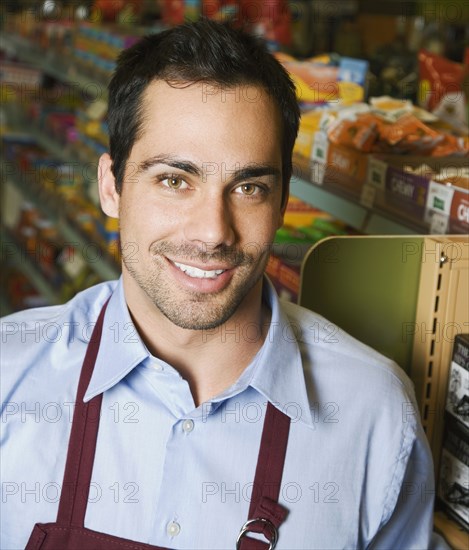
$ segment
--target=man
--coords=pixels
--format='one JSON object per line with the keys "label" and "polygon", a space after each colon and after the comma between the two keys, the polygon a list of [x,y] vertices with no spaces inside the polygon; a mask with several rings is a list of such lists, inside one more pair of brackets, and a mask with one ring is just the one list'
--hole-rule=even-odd
{"label": "man", "polygon": [[[293,85],[284,71],[256,39],[211,22],[198,22],[146,38],[121,55],[109,91],[110,154],[100,157],[99,186],[102,208],[108,216],[119,218],[122,254],[122,279],[83,291],[66,305],[24,312],[4,319],[2,337],[3,384],[2,515],[2,548],[60,548],[149,548],[212,549],[276,547],[286,549],[364,548],[428,548],[431,540],[433,495],[432,465],[429,450],[417,414],[404,414],[415,401],[410,382],[395,364],[338,330],[332,336],[323,319],[294,305],[280,303],[263,273],[276,229],[280,226],[288,195],[292,147],[297,133],[299,116]],[[48,337],[50,326],[60,330],[61,337]]]}

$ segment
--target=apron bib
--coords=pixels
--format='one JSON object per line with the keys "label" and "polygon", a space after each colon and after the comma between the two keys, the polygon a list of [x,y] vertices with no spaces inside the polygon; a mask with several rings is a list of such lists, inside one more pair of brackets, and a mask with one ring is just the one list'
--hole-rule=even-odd
{"label": "apron bib", "polygon": [[[83,399],[91,378],[99,348],[105,311],[107,306],[107,301],[101,311],[89,342],[82,367],[77,391],[76,404],[68,447],[66,463],[56,523],[35,524],[25,550],[169,550],[164,548],[117,537],[85,528],[84,524],[98,433],[102,394],[96,396],[85,404]],[[290,418],[269,403],[268,403],[265,417],[248,518],[240,531],[235,545],[238,550],[269,550],[275,548],[278,537],[278,528],[287,516],[287,510],[278,502],[290,424]],[[248,537],[249,532],[262,533],[268,542]]]}

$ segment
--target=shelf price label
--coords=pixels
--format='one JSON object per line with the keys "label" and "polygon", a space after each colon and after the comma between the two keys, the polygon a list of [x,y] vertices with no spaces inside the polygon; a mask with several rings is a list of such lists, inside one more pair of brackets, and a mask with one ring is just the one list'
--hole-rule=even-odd
{"label": "shelf price label", "polygon": [[450,214],[451,206],[454,193],[454,187],[436,182],[430,181],[426,204],[427,211],[435,211],[443,213],[448,217]]}
{"label": "shelf price label", "polygon": [[311,172],[310,179],[314,184],[318,185],[322,185],[324,182],[326,170],[326,164],[318,163],[320,162],[313,162],[311,166]]}
{"label": "shelf price label", "polygon": [[314,134],[313,143],[310,160],[312,161],[311,168],[311,181],[318,185],[322,185],[325,178],[326,169],[328,158],[329,141],[326,132],[319,131]]}
{"label": "shelf price label", "polygon": [[437,211],[431,211],[430,214],[431,217],[429,227],[429,234],[446,234],[448,229],[449,223],[449,216]]}
{"label": "shelf price label", "polygon": [[454,188],[451,186],[432,181],[430,181],[425,210],[424,219],[429,226],[429,232],[432,234],[445,234],[448,232],[449,220],[454,192]]}
{"label": "shelf price label", "polygon": [[315,133],[313,141],[313,145],[311,151],[311,161],[325,164],[327,163],[329,143],[328,137],[326,133],[320,131]]}
{"label": "shelf price label", "polygon": [[361,205],[369,209],[373,207],[374,202],[376,193],[376,188],[373,186],[368,184],[364,184],[361,191],[360,202]]}
{"label": "shelf price label", "polygon": [[385,191],[386,181],[387,163],[377,158],[371,157],[368,162],[367,175],[367,184],[373,187],[382,191]]}

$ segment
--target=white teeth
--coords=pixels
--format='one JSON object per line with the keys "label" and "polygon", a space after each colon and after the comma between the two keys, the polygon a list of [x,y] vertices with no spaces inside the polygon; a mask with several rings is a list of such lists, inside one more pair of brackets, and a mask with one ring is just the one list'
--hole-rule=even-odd
{"label": "white teeth", "polygon": [[172,262],[187,275],[191,277],[198,278],[209,278],[214,279],[226,270],[222,269],[218,270],[205,271],[195,267],[175,262]]}

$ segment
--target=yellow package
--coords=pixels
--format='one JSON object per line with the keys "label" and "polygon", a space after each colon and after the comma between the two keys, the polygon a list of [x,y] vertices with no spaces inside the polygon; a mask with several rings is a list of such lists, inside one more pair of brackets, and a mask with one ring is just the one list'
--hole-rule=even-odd
{"label": "yellow package", "polygon": [[330,214],[313,207],[295,197],[290,195],[284,218],[284,224],[295,228],[312,225],[315,220],[319,218],[324,219],[330,219]]}

